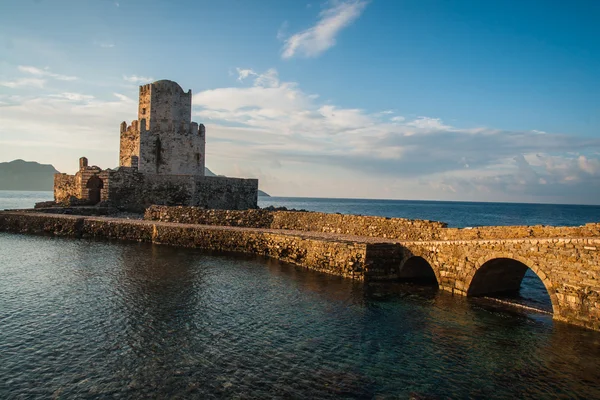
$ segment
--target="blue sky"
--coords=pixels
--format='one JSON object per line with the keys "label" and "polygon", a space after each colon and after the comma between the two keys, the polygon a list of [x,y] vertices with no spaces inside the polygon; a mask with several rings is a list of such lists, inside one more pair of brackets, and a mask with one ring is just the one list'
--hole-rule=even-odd
{"label": "blue sky", "polygon": [[0,162],[19,158],[53,164],[61,172],[73,172],[82,154],[101,167],[117,166],[119,122],[136,118],[137,85],[167,78],[194,92],[194,120],[207,125],[207,166],[219,174],[260,178],[262,189],[281,196],[299,196],[583,203],[600,204],[600,23],[600,3],[595,1],[451,1],[415,0],[259,1],[17,0],[0,2]]}

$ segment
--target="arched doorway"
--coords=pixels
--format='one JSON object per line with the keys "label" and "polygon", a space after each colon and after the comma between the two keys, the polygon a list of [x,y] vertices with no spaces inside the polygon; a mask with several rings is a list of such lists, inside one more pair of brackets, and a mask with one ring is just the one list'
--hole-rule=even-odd
{"label": "arched doorway", "polygon": [[522,262],[511,258],[500,257],[491,259],[484,263],[474,274],[469,285],[467,292],[467,296],[485,296],[509,299],[513,300],[519,298],[518,303],[521,303],[545,310],[550,311],[554,309],[554,305],[546,287],[546,283],[542,281],[532,269]]}
{"label": "arched doorway", "polygon": [[399,273],[399,280],[406,282],[410,282],[430,286],[438,287],[438,280],[434,271],[429,262],[422,257],[418,256],[411,256],[402,264]]}
{"label": "arched doorway", "polygon": [[96,175],[94,175],[86,182],[86,187],[88,190],[88,199],[90,203],[95,205],[101,201],[101,190],[103,187],[103,180]]}

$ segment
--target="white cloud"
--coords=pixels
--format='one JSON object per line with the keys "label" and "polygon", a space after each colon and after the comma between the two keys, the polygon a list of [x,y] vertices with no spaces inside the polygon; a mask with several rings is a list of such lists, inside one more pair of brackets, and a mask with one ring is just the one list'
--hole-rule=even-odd
{"label": "white cloud", "polygon": [[577,160],[578,165],[581,170],[591,175],[596,175],[600,174],[600,160],[596,159],[589,159],[582,155],[580,155]]}
{"label": "white cloud", "polygon": [[43,88],[46,82],[44,79],[34,78],[21,78],[10,81],[0,81],[0,86],[3,86],[11,88],[26,87],[26,86],[39,88]]}
{"label": "white cloud", "polygon": [[[248,85],[207,90],[194,94],[194,118],[207,124],[208,137],[212,139],[207,159],[226,159],[219,172],[232,175],[227,166],[235,162],[241,165],[258,165],[265,169],[275,161],[283,166],[273,174],[279,174],[280,184],[286,186],[288,195],[317,195],[348,196],[357,194],[338,185],[348,180],[344,176],[352,176],[365,187],[377,180],[382,188],[362,192],[363,197],[389,196],[406,199],[408,186],[416,197],[439,198],[534,201],[538,190],[540,196],[550,193],[558,197],[567,195],[561,185],[586,184],[600,188],[592,179],[600,179],[600,161],[596,155],[582,157],[580,153],[600,150],[600,140],[548,133],[544,134],[544,141],[539,141],[539,133],[528,131],[505,131],[483,127],[465,129],[450,125],[438,118],[422,116],[413,119],[398,115],[391,116],[389,110],[370,112],[357,108],[346,108],[319,101],[319,96],[303,92],[297,83],[281,80],[275,68],[259,74],[256,70],[239,68],[236,77]],[[317,184],[323,193],[303,188],[287,184],[283,174],[291,174],[289,180],[306,179],[310,170],[314,173],[312,187]],[[571,199],[580,195],[581,191],[571,186]],[[344,175],[334,176],[334,171],[344,171]],[[286,195],[285,189],[278,187],[279,194]],[[340,189],[338,193],[332,193],[334,187]]]}
{"label": "white cloud", "polygon": [[136,75],[132,75],[128,76],[124,75],[122,78],[128,82],[137,84],[140,83],[150,83],[154,81],[154,78],[150,77],[140,76]]}
{"label": "white cloud", "polygon": [[[413,121],[407,123],[408,126],[412,126],[421,129],[429,131],[432,130],[447,130],[452,128],[448,125],[443,124],[439,118],[433,118],[425,117],[421,116]],[[399,121],[398,117],[394,117],[393,120]]]}
{"label": "white cloud", "polygon": [[251,69],[246,69],[236,68],[237,74],[238,72],[238,78],[236,78],[240,81],[242,81],[250,76],[256,76],[257,74]]}
{"label": "white cloud", "polygon": [[61,98],[63,99],[75,101],[85,101],[94,99],[94,96],[91,95],[87,95],[78,93],[64,92],[65,93],[53,94],[49,95],[49,97]]}
{"label": "white cloud", "polygon": [[[321,54],[336,44],[336,38],[343,28],[347,27],[359,17],[367,5],[367,1],[353,0],[348,0],[344,1],[332,1],[329,7],[320,12],[318,20],[314,26],[293,35],[286,39],[282,51],[282,57],[286,59],[293,57],[298,54],[307,57],[315,57]],[[278,38],[282,38],[283,30],[278,31]]]}
{"label": "white cloud", "polygon": [[0,159],[28,158],[53,164],[60,172],[72,172],[76,167],[76,160],[83,155],[88,156],[92,163],[105,167],[116,167],[118,160],[119,122],[135,119],[137,111],[137,103],[126,95],[115,93],[115,99],[99,99],[87,94],[65,92],[41,96],[9,98],[6,105],[0,106]]}
{"label": "white cloud", "polygon": [[66,81],[73,81],[79,79],[74,76],[70,76],[54,73],[49,71],[48,68],[42,69],[36,67],[30,66],[18,66],[18,69],[22,72],[28,73],[36,76],[40,76],[40,77],[44,76],[59,80]]}

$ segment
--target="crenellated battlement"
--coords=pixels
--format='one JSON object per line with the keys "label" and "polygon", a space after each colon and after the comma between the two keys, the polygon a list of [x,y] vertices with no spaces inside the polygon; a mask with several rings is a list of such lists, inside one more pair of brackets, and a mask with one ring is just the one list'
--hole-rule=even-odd
{"label": "crenellated battlement", "polygon": [[133,121],[128,126],[126,122],[121,123],[120,166],[130,167],[131,163],[131,156],[137,156],[139,171],[144,173],[184,175],[203,175],[205,162],[205,126],[191,121],[192,99],[192,90],[185,92],[178,83],[167,79],[139,86],[138,119]]}
{"label": "crenellated battlement", "polygon": [[144,94],[150,90],[151,86],[151,84],[144,84],[146,85],[141,85],[139,88],[140,95]]}

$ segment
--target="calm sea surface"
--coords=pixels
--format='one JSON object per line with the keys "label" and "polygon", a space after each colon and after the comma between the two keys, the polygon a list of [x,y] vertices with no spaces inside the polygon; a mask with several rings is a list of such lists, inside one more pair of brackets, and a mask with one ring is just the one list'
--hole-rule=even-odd
{"label": "calm sea surface", "polygon": [[[258,257],[219,254],[147,244],[82,240],[0,233],[0,398],[304,398],[404,399],[409,398],[600,398],[600,333],[552,322],[550,315],[505,307],[484,300],[456,297],[430,289],[404,285],[370,287]],[[575,225],[600,220],[600,207],[576,206],[269,198],[261,200],[261,204],[323,211],[444,220],[454,226],[472,226],[490,224],[542,224]],[[0,192],[0,209],[30,207],[36,202],[51,199],[50,192]],[[533,273],[523,282],[522,295],[543,308],[545,295]]]}

